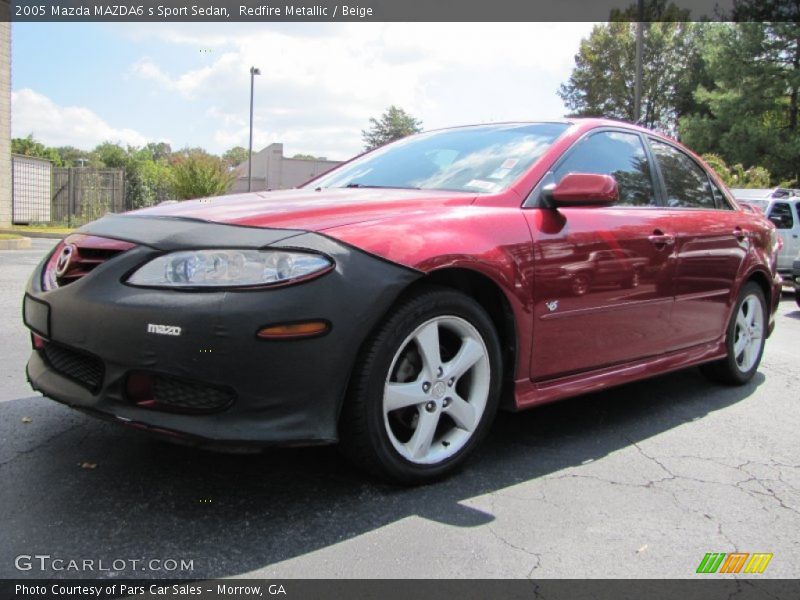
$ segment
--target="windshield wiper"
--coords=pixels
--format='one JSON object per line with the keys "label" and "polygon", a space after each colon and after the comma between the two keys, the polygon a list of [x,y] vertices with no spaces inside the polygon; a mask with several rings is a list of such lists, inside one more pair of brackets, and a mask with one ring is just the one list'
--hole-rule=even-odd
{"label": "windshield wiper", "polygon": [[418,187],[406,186],[392,186],[372,185],[364,184],[356,182],[351,182],[343,187],[350,188],[375,189],[400,189],[419,190],[422,189]]}

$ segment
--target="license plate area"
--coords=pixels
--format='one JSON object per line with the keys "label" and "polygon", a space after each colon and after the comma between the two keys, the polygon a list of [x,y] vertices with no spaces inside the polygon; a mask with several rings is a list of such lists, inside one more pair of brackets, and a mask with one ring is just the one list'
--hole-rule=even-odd
{"label": "license plate area", "polygon": [[23,304],[23,320],[26,326],[35,333],[47,339],[50,338],[50,305],[26,294]]}

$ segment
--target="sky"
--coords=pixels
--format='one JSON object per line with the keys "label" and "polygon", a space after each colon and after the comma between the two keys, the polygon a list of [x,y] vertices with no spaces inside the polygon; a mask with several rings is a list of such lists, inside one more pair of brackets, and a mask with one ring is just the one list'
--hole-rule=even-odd
{"label": "sky", "polygon": [[126,24],[94,23],[14,23],[12,33],[12,130],[14,137],[33,136],[49,146],[69,145],[88,150],[105,140],[139,146],[151,141],[167,141],[175,148],[200,146],[216,154],[248,142],[250,65],[262,70],[255,80],[254,150],[273,142],[283,142],[286,155],[301,153],[346,160],[362,150],[361,130],[393,103],[422,121],[425,129],[494,121],[556,119],[567,112],[556,92],[570,74],[581,38],[590,34],[592,23],[148,23]]}

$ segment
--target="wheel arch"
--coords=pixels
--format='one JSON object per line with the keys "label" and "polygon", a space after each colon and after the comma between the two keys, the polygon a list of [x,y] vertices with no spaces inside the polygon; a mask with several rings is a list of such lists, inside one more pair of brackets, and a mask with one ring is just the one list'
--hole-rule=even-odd
{"label": "wheel arch", "polygon": [[772,287],[769,276],[763,271],[759,269],[754,269],[743,279],[742,286],[746,285],[749,282],[754,282],[762,289],[767,307],[770,307],[772,302]]}
{"label": "wheel arch", "polygon": [[433,285],[450,288],[461,292],[478,302],[487,313],[494,324],[501,343],[503,364],[503,387],[501,399],[501,408],[514,408],[514,383],[519,350],[517,322],[512,305],[502,287],[493,279],[487,275],[476,270],[462,267],[444,267],[430,272],[412,283],[404,291],[401,297],[413,294],[422,287]]}
{"label": "wheel arch", "polygon": [[[437,286],[460,291],[474,300],[486,311],[495,327],[501,343],[503,368],[503,376],[500,409],[516,410],[514,394],[514,387],[519,349],[517,322],[512,305],[500,284],[486,274],[470,268],[448,266],[430,271],[409,284],[397,297],[386,311],[386,315],[399,303],[428,286]],[[364,348],[382,322],[382,316],[362,341],[358,354],[360,356]],[[339,403],[337,420],[341,418],[342,409],[347,392],[345,393]],[[357,358],[351,368],[356,370],[358,363]],[[346,388],[350,386],[349,381]]]}

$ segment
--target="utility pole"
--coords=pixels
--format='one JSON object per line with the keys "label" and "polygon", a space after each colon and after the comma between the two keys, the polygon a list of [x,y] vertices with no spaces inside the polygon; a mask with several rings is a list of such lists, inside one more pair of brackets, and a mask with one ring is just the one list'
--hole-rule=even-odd
{"label": "utility pole", "polygon": [[252,192],[252,156],[253,134],[254,95],[254,79],[255,75],[260,75],[260,69],[251,66],[250,71],[251,79],[250,84],[250,123],[249,136],[248,159],[248,192]]}
{"label": "utility pole", "polygon": [[633,117],[634,122],[638,124],[641,118],[642,85],[643,69],[642,65],[643,57],[643,42],[644,0],[638,0],[638,12],[636,29],[635,90]]}

